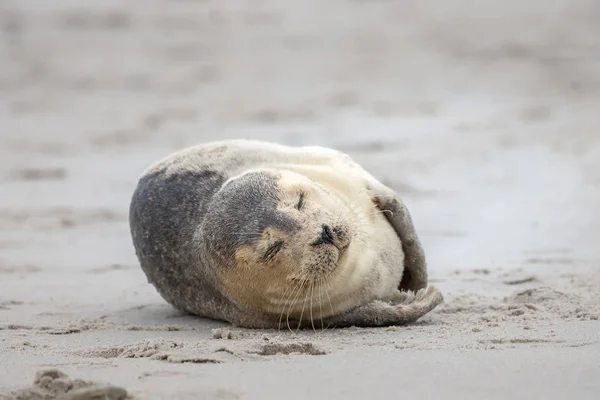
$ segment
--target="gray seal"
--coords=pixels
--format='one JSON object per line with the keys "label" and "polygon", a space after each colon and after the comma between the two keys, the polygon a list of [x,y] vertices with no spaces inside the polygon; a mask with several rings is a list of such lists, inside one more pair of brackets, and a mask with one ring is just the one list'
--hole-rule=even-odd
{"label": "gray seal", "polygon": [[435,308],[444,298],[435,286],[427,286],[427,268],[425,255],[408,210],[393,190],[381,183],[343,152],[319,146],[294,147],[254,140],[226,140],[206,143],[180,150],[153,164],[140,177],[130,203],[130,231],[137,258],[148,280],[165,300],[177,309],[199,316],[228,322],[239,327],[268,329],[281,327],[314,328],[359,326],[368,327],[409,324]]}

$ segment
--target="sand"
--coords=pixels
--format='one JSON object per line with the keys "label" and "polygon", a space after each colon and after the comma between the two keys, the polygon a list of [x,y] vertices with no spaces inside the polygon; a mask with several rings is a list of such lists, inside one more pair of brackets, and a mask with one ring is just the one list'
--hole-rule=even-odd
{"label": "sand", "polygon": [[[125,394],[134,399],[383,399],[405,397],[456,399],[597,399],[600,392],[600,121],[600,4],[593,0],[543,2],[446,0],[289,2],[145,1],[4,0],[0,10],[0,398],[57,398],[68,391],[71,398],[120,398]],[[320,144],[346,151],[406,199],[427,253],[431,280],[444,293],[445,302],[414,325],[403,327],[290,332],[242,330],[222,323],[186,316],[168,306],[148,283],[138,265],[130,241],[127,220],[129,198],[139,174],[150,163],[176,149],[202,141],[238,137],[270,140],[291,145]]]}

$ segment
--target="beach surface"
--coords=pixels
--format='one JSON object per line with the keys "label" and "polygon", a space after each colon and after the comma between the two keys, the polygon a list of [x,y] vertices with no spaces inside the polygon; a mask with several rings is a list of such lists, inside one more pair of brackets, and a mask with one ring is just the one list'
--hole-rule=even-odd
{"label": "beach surface", "polygon": [[[53,371],[33,387],[37,371],[58,370],[72,378],[112,386],[112,398],[119,398],[122,387],[133,399],[389,399],[414,397],[429,399],[598,399],[600,387],[600,3],[594,0],[521,1],[341,1],[150,1],[4,0],[0,5],[0,399],[33,398],[34,391],[54,398],[72,382],[64,377],[49,385]],[[139,175],[151,163],[177,149],[200,142],[233,138],[263,139],[291,145],[323,145],[343,150],[398,193],[409,207],[428,258],[430,279],[443,293],[446,301],[412,326],[291,332],[246,330],[182,314],[167,305],[146,280],[135,257],[128,230],[128,204]]]}

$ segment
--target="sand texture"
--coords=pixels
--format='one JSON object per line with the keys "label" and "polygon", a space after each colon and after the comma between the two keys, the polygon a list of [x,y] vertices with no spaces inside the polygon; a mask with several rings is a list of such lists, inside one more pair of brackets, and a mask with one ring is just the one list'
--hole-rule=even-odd
{"label": "sand texture", "polygon": [[[600,389],[600,4],[597,0],[517,1],[408,0],[256,1],[150,1],[3,0],[0,4],[0,399],[307,399],[567,399],[598,399]],[[150,162],[184,146],[223,138],[254,138],[294,145],[317,144],[342,149],[401,195],[408,205],[428,257],[430,280],[444,293],[445,302],[411,326],[368,329],[254,331],[184,315],[167,305],[147,282],[134,255],[127,222],[129,200],[138,177]]]}

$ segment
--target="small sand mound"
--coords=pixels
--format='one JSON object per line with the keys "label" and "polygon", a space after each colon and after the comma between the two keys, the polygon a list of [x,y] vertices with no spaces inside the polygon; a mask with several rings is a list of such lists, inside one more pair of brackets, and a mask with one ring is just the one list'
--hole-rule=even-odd
{"label": "small sand mound", "polygon": [[511,296],[507,297],[506,302],[510,304],[543,304],[548,302],[561,301],[570,301],[577,300],[574,296],[570,296],[555,290],[549,287],[538,287],[517,292]]}
{"label": "small sand mound", "polygon": [[260,346],[260,350],[254,353],[263,356],[270,356],[274,355],[281,354],[287,355],[296,353],[300,354],[317,355],[324,355],[328,353],[322,350],[321,350],[311,343],[291,343],[287,344],[265,344]]}
{"label": "small sand mound", "polygon": [[79,355],[85,357],[116,358],[143,358],[162,359],[161,354],[168,351],[180,348],[183,346],[181,343],[159,339],[151,339],[135,344],[123,346],[116,346],[104,348],[87,350],[76,353]]}
{"label": "small sand mound", "polygon": [[523,306],[538,313],[544,311],[549,319],[553,316],[557,316],[563,319],[569,319],[574,318],[582,320],[598,320],[600,316],[600,306],[597,304],[591,304],[584,302],[582,298],[573,294],[566,294],[553,289],[549,287],[539,287],[520,291],[506,298],[505,302],[509,304],[509,308],[513,308],[517,306]]}
{"label": "small sand mound", "polygon": [[130,399],[126,390],[120,387],[109,385],[98,384],[88,381],[77,379],[70,379],[67,375],[60,371],[55,369],[41,370],[35,376],[34,384],[30,387],[16,389],[6,393],[0,393],[0,400],[52,400],[56,399],[65,400],[119,400]]}
{"label": "small sand mound", "polygon": [[242,332],[237,331],[233,331],[229,329],[223,328],[212,329],[212,338],[215,339],[222,339],[235,340],[242,339],[244,336]]}

